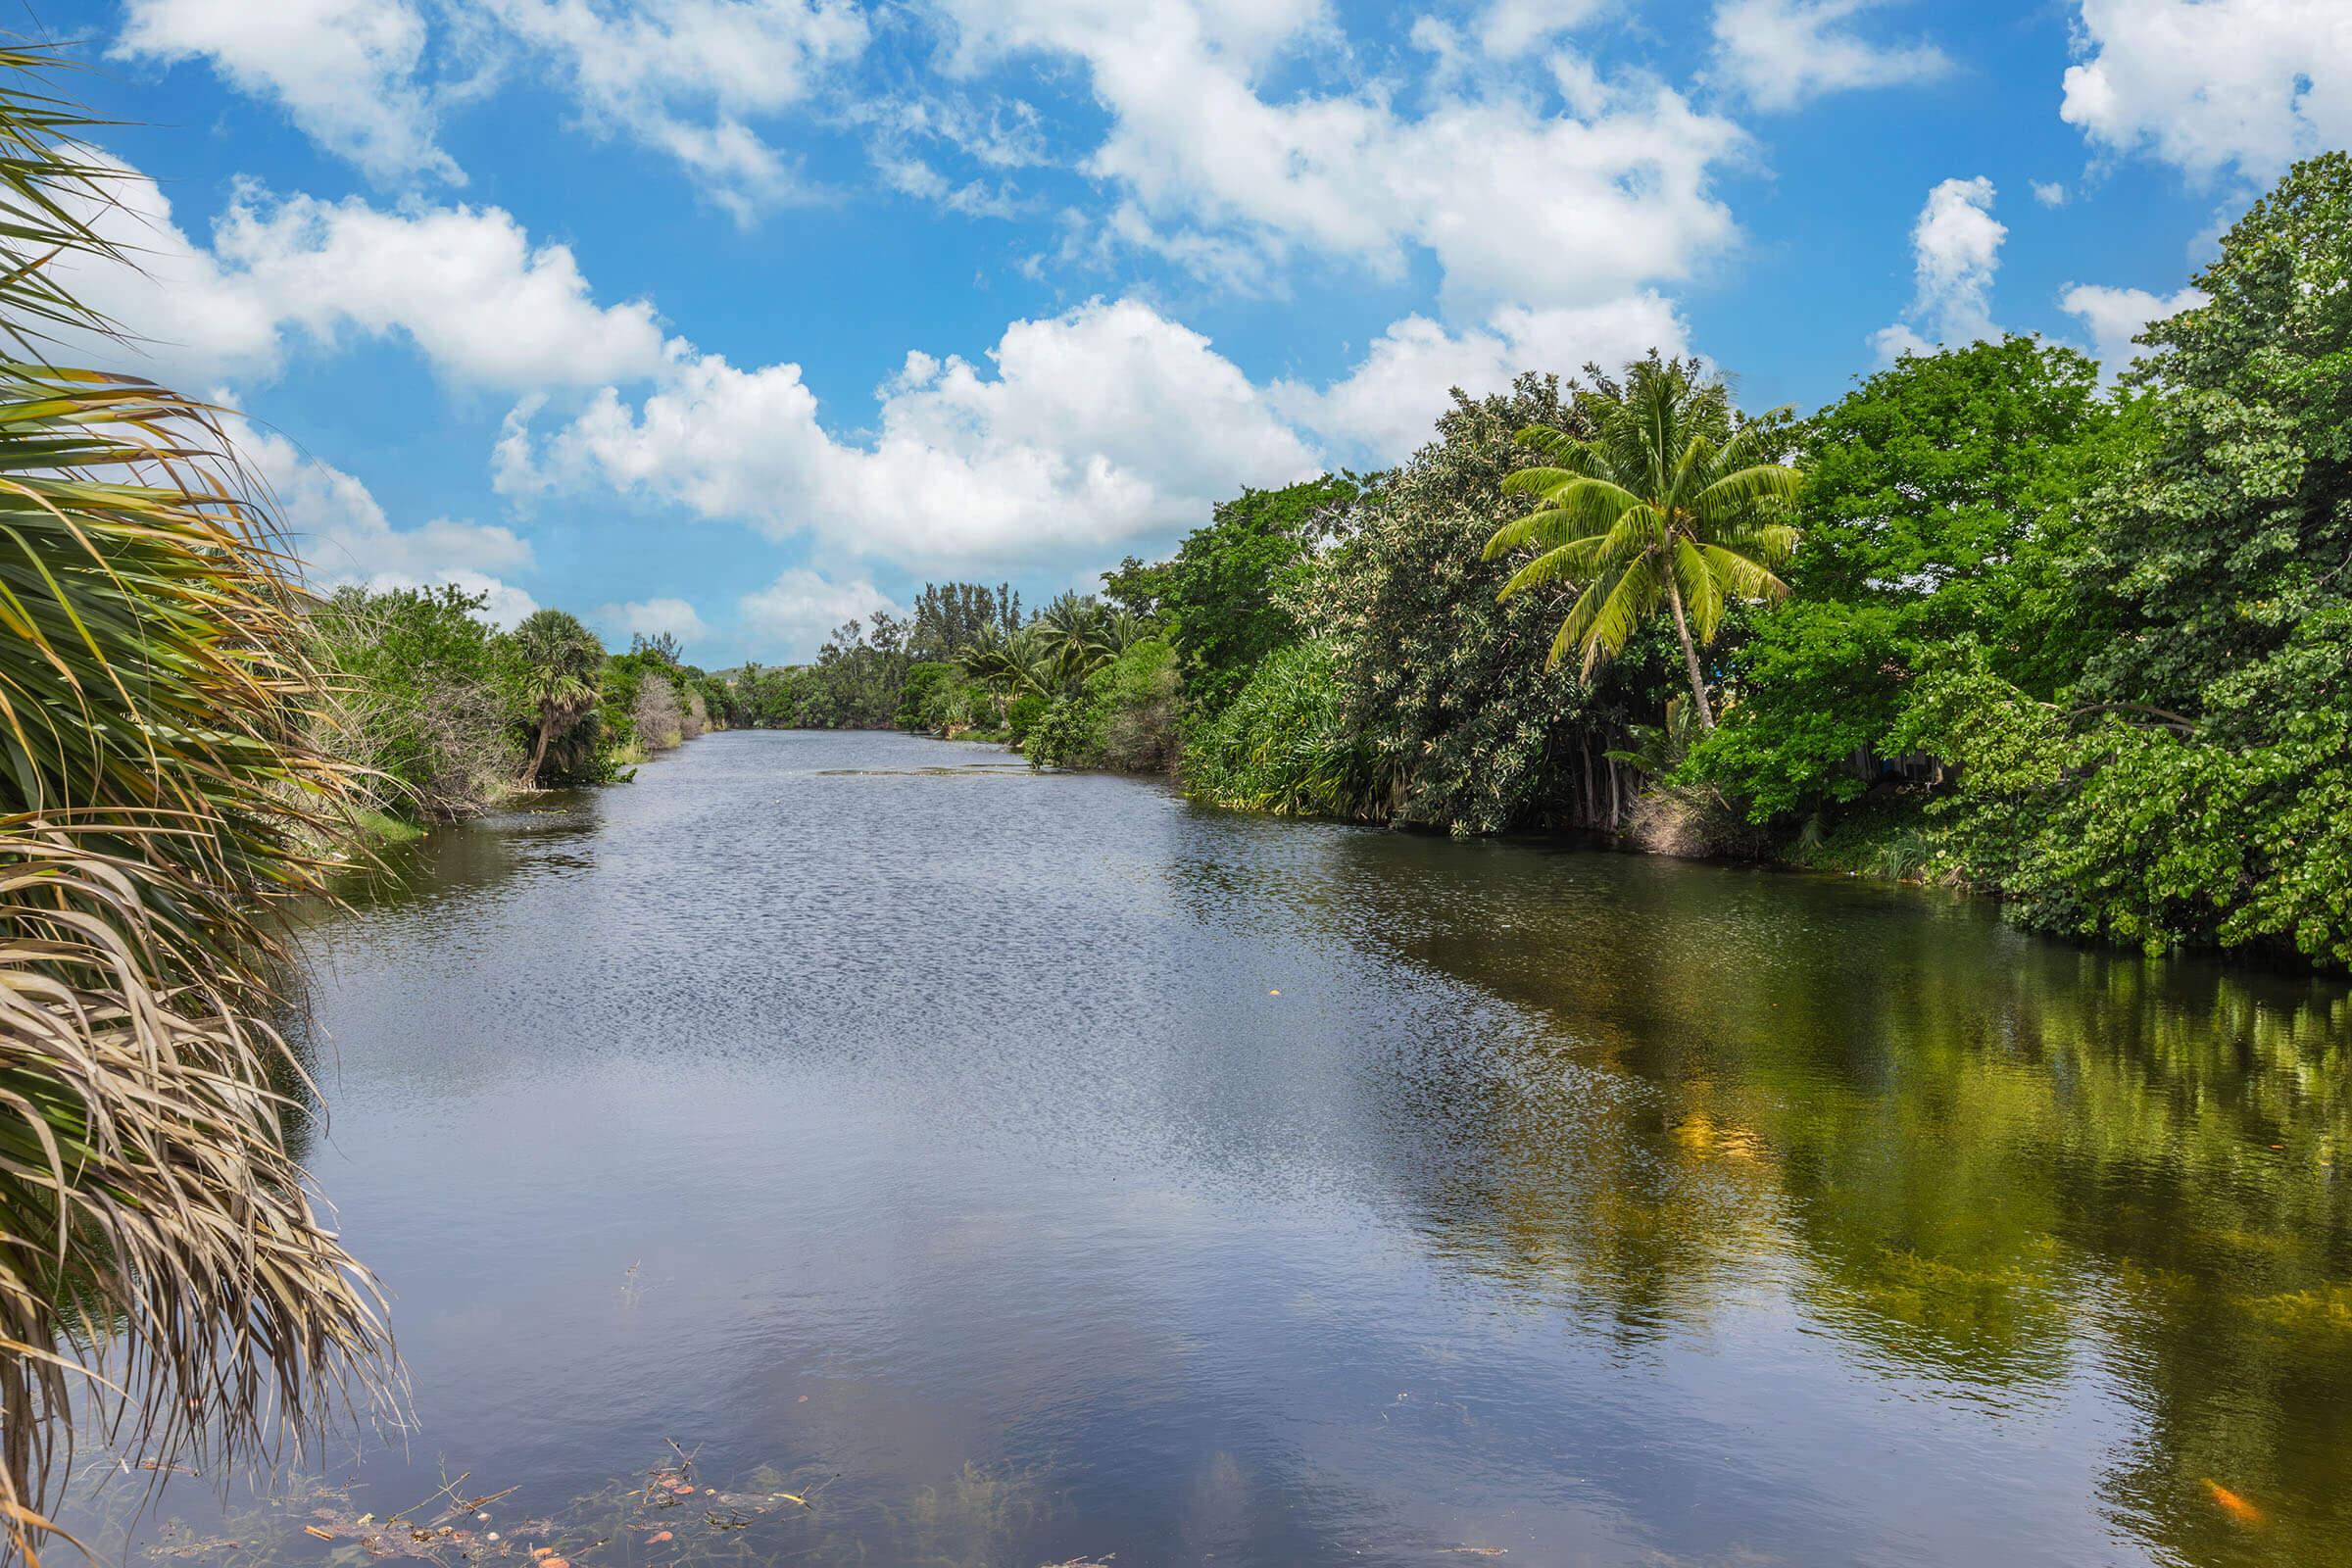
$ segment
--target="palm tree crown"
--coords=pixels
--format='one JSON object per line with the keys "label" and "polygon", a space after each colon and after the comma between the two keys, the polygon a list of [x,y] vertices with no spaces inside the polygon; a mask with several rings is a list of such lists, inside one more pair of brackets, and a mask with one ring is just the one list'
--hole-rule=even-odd
{"label": "palm tree crown", "polygon": [[1713,643],[1727,602],[1783,598],[1788,586],[1773,572],[1796,548],[1796,530],[1780,520],[1800,480],[1795,469],[1770,461],[1778,420],[1740,421],[1722,382],[1702,375],[1695,363],[1653,358],[1633,365],[1622,384],[1602,376],[1585,401],[1596,417],[1598,436],[1589,442],[1544,425],[1521,430],[1516,438],[1547,461],[1507,476],[1503,491],[1538,497],[1539,509],[1495,530],[1484,550],[1489,561],[1532,544],[1539,552],[1504,584],[1500,597],[1558,582],[1580,589],[1550,649],[1550,663],[1579,648],[1585,672],[1621,650],[1631,633],[1664,602],[1672,612],[1701,726],[1715,723],[1695,648]]}
{"label": "palm tree crown", "polygon": [[575,617],[559,610],[539,610],[518,624],[512,638],[520,661],[522,691],[538,710],[540,724],[524,782],[536,785],[551,740],[598,704],[605,654],[601,642]]}

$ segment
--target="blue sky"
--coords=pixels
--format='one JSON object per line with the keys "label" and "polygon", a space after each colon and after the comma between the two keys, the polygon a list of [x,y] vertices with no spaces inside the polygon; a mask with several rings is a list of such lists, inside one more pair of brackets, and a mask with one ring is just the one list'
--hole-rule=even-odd
{"label": "blue sky", "polygon": [[32,0],[27,28],[76,44],[76,89],[119,125],[95,139],[125,171],[118,225],[145,271],[89,271],[79,283],[150,344],[136,368],[228,402],[322,582],[465,582],[507,620],[538,604],[575,610],[617,645],[633,630],[675,630],[705,664],[805,658],[843,615],[909,601],[927,577],[1011,578],[1033,601],[1168,546],[1239,487],[1396,461],[1424,439],[1446,392],[1664,347],[1706,355],[1755,407],[1826,402],[1902,348],[2026,329],[2116,356],[2143,321],[2174,307],[2219,228],[2294,157],[2352,140],[2352,7],[2334,0],[1460,0],[1417,6],[1257,0]]}

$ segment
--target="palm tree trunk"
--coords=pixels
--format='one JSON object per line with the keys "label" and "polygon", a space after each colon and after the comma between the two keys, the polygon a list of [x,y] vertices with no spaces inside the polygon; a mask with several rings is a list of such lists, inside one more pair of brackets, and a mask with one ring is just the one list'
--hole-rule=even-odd
{"label": "palm tree trunk", "polygon": [[538,788],[539,774],[552,735],[554,724],[554,715],[543,711],[535,744],[524,778],[527,787]]}
{"label": "palm tree trunk", "polygon": [[1696,710],[1702,728],[1710,731],[1716,726],[1705,691],[1700,664],[1677,585],[1670,571],[1665,574],[1670,604],[1686,662]]}

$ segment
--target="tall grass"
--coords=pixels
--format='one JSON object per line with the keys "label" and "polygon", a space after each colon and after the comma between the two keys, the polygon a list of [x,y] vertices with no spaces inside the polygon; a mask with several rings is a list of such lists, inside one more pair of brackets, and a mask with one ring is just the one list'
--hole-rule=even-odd
{"label": "tall grass", "polygon": [[90,122],[42,88],[55,62],[41,51],[0,48],[0,336],[18,357],[0,363],[0,1552],[34,1559],[55,1531],[45,1512],[74,1450],[64,1418],[78,1398],[93,1436],[127,1460],[164,1464],[268,1452],[339,1396],[370,1396],[386,1388],[388,1349],[376,1291],[321,1218],[286,1144],[286,1121],[309,1082],[270,1020],[283,1015],[286,962],[270,906],[316,887],[353,800],[351,771],[305,744],[323,694],[302,652],[301,605],[266,508],[206,407],[129,376],[49,364],[60,341],[106,342],[111,328],[55,279],[59,257],[134,265],[103,232],[118,173],[79,146]]}

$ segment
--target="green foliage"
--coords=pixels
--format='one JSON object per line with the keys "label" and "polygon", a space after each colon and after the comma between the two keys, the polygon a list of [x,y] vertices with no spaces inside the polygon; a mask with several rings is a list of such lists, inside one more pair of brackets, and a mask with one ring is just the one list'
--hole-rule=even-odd
{"label": "green foliage", "polygon": [[1698,750],[1697,771],[1746,802],[1758,822],[1859,798],[1871,779],[1855,760],[1888,753],[1926,651],[1964,632],[1975,634],[1998,672],[2043,700],[2073,681],[2106,617],[2076,602],[2068,573],[2082,547],[2085,499],[2113,468],[2128,463],[2145,425],[2142,403],[2100,398],[2095,365],[2074,351],[2016,336],[1927,356],[1908,356],[1798,427],[1802,484],[1795,515],[1803,540],[1788,573],[1794,597],[1754,616],[1734,676],[1739,699]]}
{"label": "green foliage", "polygon": [[1361,492],[1361,482],[1353,475],[1327,475],[1275,490],[1246,489],[1239,498],[1215,506],[1210,523],[1187,536],[1171,562],[1140,570],[1132,561],[1104,581],[1117,594],[1165,618],[1180,661],[1189,701],[1204,715],[1220,710],[1269,653],[1298,639],[1300,632],[1290,598],[1311,571],[1317,548],[1328,538],[1332,522]]}
{"label": "green foliage", "polygon": [[1004,714],[1004,727],[1008,737],[1016,746],[1023,741],[1032,727],[1046,712],[1054,701],[1041,693],[1032,691],[1023,693],[1010,702]]}
{"label": "green foliage", "polygon": [[[318,747],[336,697],[311,660],[314,635],[263,490],[242,466],[212,410],[135,376],[37,363],[0,364],[0,526],[7,540],[0,581],[0,1553],[35,1561],[53,1528],[43,1513],[80,1436],[112,1472],[164,1474],[188,1457],[210,1475],[235,1471],[321,1413],[351,1379],[378,1391],[389,1349],[374,1287],[318,1213],[289,1136],[309,1083],[277,1031],[299,1004],[277,910],[288,896],[317,893],[368,801],[350,764]],[[54,335],[104,342],[112,326],[74,296],[72,284],[136,262],[89,225],[129,198],[124,169],[88,151],[89,119],[38,90],[47,53],[1,48],[0,334],[35,361]]]}
{"label": "green foliage", "polygon": [[576,617],[560,610],[546,609],[527,616],[510,636],[507,647],[516,668],[519,688],[530,713],[531,751],[521,778],[533,787],[601,781],[610,773],[601,749],[603,730],[598,713],[606,655],[601,643]]}
{"label": "green foliage", "polygon": [[374,591],[348,586],[314,608],[310,619],[315,661],[328,678],[335,700],[321,711],[320,744],[361,769],[376,809],[391,816],[446,822],[481,810],[510,788],[524,759],[519,733],[532,719],[510,650],[480,618],[487,599],[451,587]]}
{"label": "green foliage", "polygon": [[1177,750],[1177,711],[1181,690],[1176,652],[1166,641],[1154,638],[1138,641],[1091,672],[1078,689],[1054,700],[1028,728],[1022,750],[1034,766],[1106,767],[1124,771],[1161,771],[1173,764]]}
{"label": "green foliage", "polygon": [[2010,897],[2024,919],[2047,929],[2112,936],[2156,950],[2202,943],[2288,948],[2323,963],[2352,964],[2352,155],[2329,154],[2299,165],[2224,238],[2221,258],[2196,279],[2211,302],[2150,327],[2133,380],[2152,395],[2148,449],[2090,504],[2091,532],[2075,574],[2081,615],[2110,625],[2070,694],[2047,706],[1974,644],[1922,682],[1903,732],[1961,768],[1958,793],[1936,808],[1972,880]]}
{"label": "green foliage", "polygon": [[1189,792],[1212,804],[1291,814],[1315,814],[1362,818],[1382,814],[1388,794],[1389,767],[1375,747],[1354,728],[1348,715],[1348,684],[1341,677],[1335,644],[1317,640],[1281,647],[1264,659],[1231,703],[1206,727],[1190,738],[1183,754],[1183,780]]}

